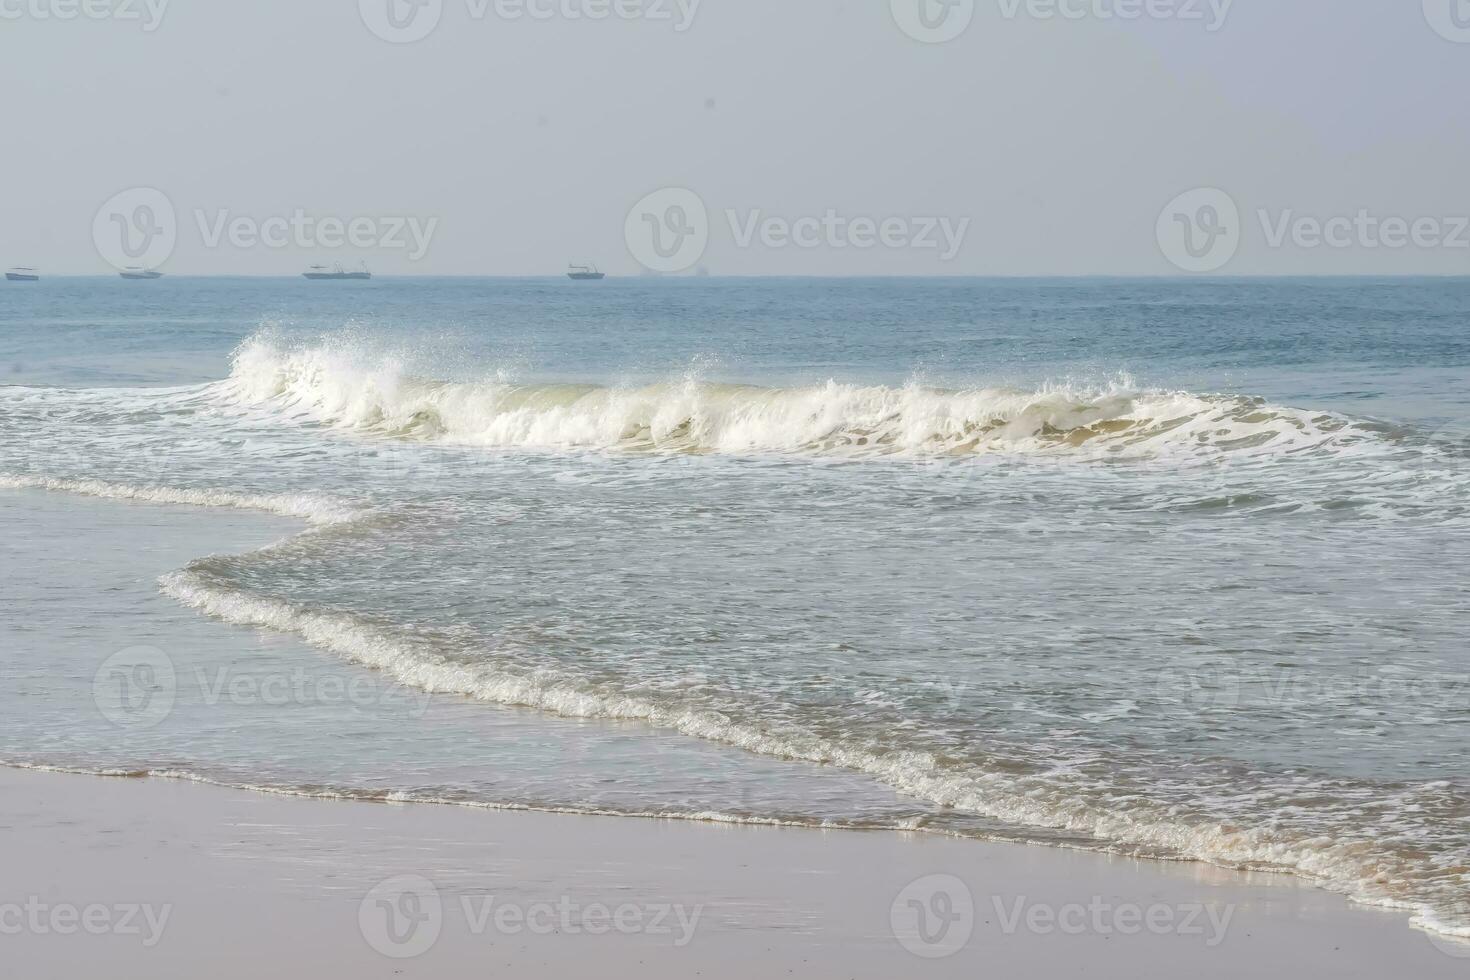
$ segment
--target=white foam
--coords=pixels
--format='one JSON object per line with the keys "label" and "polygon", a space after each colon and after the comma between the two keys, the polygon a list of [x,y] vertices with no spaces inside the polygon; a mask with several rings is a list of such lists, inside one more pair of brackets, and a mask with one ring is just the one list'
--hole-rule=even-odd
{"label": "white foam", "polygon": [[[1183,452],[1307,453],[1343,451],[1365,435],[1340,418],[1266,406],[1248,399],[1136,390],[1123,383],[1094,391],[1062,386],[1028,392],[998,389],[946,391],[914,385],[898,388],[830,383],[800,388],[759,388],[686,381],[628,389],[587,386],[518,386],[499,380],[459,384],[414,379],[397,361],[326,346],[288,350],[258,339],[240,349],[231,378],[209,389],[212,396],[319,422],[386,436],[492,446],[861,456],[894,454],[939,455],[993,452],[1092,454]],[[1446,935],[1470,934],[1470,924],[1424,890],[1424,878],[1405,884],[1420,869],[1370,846],[1268,823],[1190,820],[1140,793],[1125,803],[1088,797],[1066,782],[942,763],[929,753],[884,751],[790,726],[768,731],[755,718],[636,696],[565,673],[524,668],[507,656],[466,663],[446,656],[425,640],[404,636],[349,614],[329,612],[247,592],[195,568],[162,577],[164,591],[184,603],[228,622],[282,631],[428,692],[449,693],[572,716],[634,720],[771,756],[831,764],[871,774],[904,793],[1022,827],[1061,829],[1111,846],[1241,867],[1288,869],[1364,902],[1413,909],[1416,925]],[[38,488],[145,502],[259,510],[328,525],[360,520],[364,511],[315,495],[252,494],[27,476],[0,476],[0,487]]]}
{"label": "white foam", "polygon": [[38,489],[104,498],[159,504],[230,508],[261,511],[304,520],[316,525],[330,525],[350,522],[361,517],[361,510],[343,502],[312,494],[242,494],[216,490],[134,485],[91,479],[64,479],[41,476],[0,474],[0,489]]}
{"label": "white foam", "polygon": [[534,708],[564,716],[632,720],[769,756],[833,765],[870,774],[903,793],[1017,826],[1066,830],[1098,842],[1099,846],[1189,859],[1236,868],[1262,868],[1296,873],[1363,903],[1412,910],[1417,926],[1455,936],[1470,923],[1454,919],[1428,895],[1411,862],[1354,839],[1334,839],[1306,829],[1185,816],[1164,802],[1133,794],[1129,803],[1089,798],[1055,775],[1025,776],[941,763],[929,752],[876,750],[783,724],[779,732],[718,712],[640,697],[549,670],[527,671],[516,666],[513,655],[467,663],[453,660],[418,640],[398,635],[351,614],[323,611],[237,589],[198,571],[184,570],[161,578],[163,591],[183,603],[225,621],[291,633],[350,662],[378,669],[401,683],[432,693],[456,694],[490,702]]}
{"label": "white foam", "polygon": [[236,350],[231,377],[216,388],[221,398],[339,427],[406,438],[484,446],[547,449],[627,449],[681,452],[818,454],[842,456],[959,455],[989,452],[1151,454],[1164,450],[1282,451],[1351,444],[1359,435],[1346,420],[1265,405],[1249,398],[1137,389],[1124,380],[1100,387],[1053,385],[1030,391],[996,388],[945,390],[916,384],[894,387],[836,383],[784,388],[715,384],[693,379],[629,388],[582,385],[515,385],[499,379],[464,384],[427,380],[409,375],[402,359],[361,349],[342,337],[316,346],[289,347],[260,335]]}

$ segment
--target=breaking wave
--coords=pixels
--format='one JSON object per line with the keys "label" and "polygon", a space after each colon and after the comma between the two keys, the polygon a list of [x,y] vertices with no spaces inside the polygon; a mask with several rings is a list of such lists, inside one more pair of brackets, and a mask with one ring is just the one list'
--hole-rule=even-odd
{"label": "breaking wave", "polygon": [[235,404],[263,407],[315,423],[405,439],[490,447],[742,454],[783,454],[862,457],[895,455],[962,456],[996,452],[1149,456],[1172,452],[1223,453],[1341,452],[1378,434],[1345,417],[1272,406],[1259,399],[1137,388],[1124,379],[1105,386],[1052,385],[1029,391],[1009,388],[943,389],[914,384],[897,387],[828,382],[796,388],[711,383],[693,378],[633,387],[568,384],[515,384],[500,378],[476,382],[437,381],[408,372],[404,359],[366,351],[342,339],[292,347],[266,336],[256,336],[235,351],[231,376],[217,388],[218,395]]}
{"label": "breaking wave", "polygon": [[[1342,416],[1275,406],[1259,399],[1140,388],[1123,380],[1104,386],[1054,385],[1033,389],[858,385],[833,381],[794,388],[719,384],[692,378],[636,387],[437,380],[409,370],[407,361],[339,341],[292,347],[260,335],[237,349],[230,377],[206,388],[170,394],[269,417],[396,439],[496,448],[813,456],[861,459],[892,456],[1056,455],[1083,459],[1300,455],[1310,458],[1395,449],[1377,427]],[[1363,902],[1413,910],[1416,925],[1445,934],[1470,938],[1462,897],[1470,890],[1470,862],[1459,843],[1409,834],[1372,839],[1385,821],[1408,813],[1416,831],[1456,824],[1470,809],[1462,790],[1441,783],[1395,784],[1387,801],[1346,780],[1327,785],[1247,783],[1241,773],[1190,774],[1187,786],[1130,780],[1122,762],[1109,758],[1102,773],[1062,759],[1031,773],[976,754],[959,760],[909,745],[862,740],[818,723],[775,726],[744,702],[701,703],[635,693],[567,671],[532,667],[512,649],[464,651],[378,619],[247,589],[208,558],[159,580],[166,595],[225,622],[286,633],[418,689],[579,717],[633,720],[761,754],[830,765],[870,774],[900,792],[1035,832],[1058,829],[1104,848],[1239,867],[1290,871]],[[45,489],[142,502],[260,510],[329,527],[361,522],[364,509],[316,494],[255,494],[84,479],[0,475],[0,487]],[[1371,821],[1356,825],[1315,807],[1319,794],[1346,802]],[[1237,810],[1212,812],[1199,801],[1238,801],[1249,792],[1257,796]],[[1311,823],[1293,824],[1278,814],[1309,814]]]}

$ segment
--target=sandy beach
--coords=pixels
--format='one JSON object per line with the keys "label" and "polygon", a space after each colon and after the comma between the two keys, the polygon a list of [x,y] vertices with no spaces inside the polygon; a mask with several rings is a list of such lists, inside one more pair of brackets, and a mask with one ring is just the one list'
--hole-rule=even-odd
{"label": "sandy beach", "polygon": [[[1391,913],[1359,908],[1289,878],[1129,860],[1073,851],[899,834],[772,828],[287,798],[170,780],[115,778],[0,770],[0,857],[7,871],[0,901],[0,950],[12,975],[53,978],[105,975],[119,978],[305,976],[727,977],[778,976],[850,978],[1015,976],[1168,977],[1312,976],[1437,978],[1465,976],[1467,966]],[[903,911],[913,899],[937,915],[924,935],[904,929]]]}
{"label": "sandy beach", "polygon": [[1470,1],[931,0],[819,3],[684,0],[0,1],[8,153],[0,251],[0,980],[528,978],[928,980],[1470,979],[1470,208],[1466,200]]}

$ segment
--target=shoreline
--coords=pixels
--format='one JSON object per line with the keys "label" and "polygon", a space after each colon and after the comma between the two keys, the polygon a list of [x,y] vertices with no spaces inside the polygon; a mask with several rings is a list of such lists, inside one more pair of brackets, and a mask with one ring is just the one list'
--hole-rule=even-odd
{"label": "shoreline", "polygon": [[[883,792],[936,807],[940,798],[913,786],[885,760],[833,763],[826,757],[778,754],[752,747],[766,737],[758,729],[735,729],[713,736],[699,730],[703,723],[644,703],[638,712],[607,715],[578,706],[579,693],[572,694],[574,710],[560,702],[566,692],[536,684],[515,673],[473,678],[457,667],[443,668],[396,655],[405,641],[349,614],[302,611],[281,599],[256,597],[245,591],[219,590],[196,579],[188,568],[163,573],[161,593],[182,610],[201,613],[203,622],[237,627],[298,642],[312,652],[386,678],[409,689],[432,690],[435,695],[530,712],[542,718],[635,724],[659,734],[690,738],[705,748],[732,753],[766,764],[811,766],[813,772],[839,772],[870,781]],[[283,542],[241,553],[258,553],[332,526],[346,526],[371,517],[373,510],[311,495],[240,496],[159,489],[140,495],[132,488],[86,481],[43,484],[27,489],[84,496],[110,504],[139,502],[208,512],[223,507],[306,524]],[[1362,895],[1355,884],[1343,885],[1302,865],[1270,868],[1266,873],[1287,875],[1307,885],[1346,897],[1352,903],[1405,915],[1410,928],[1423,930],[1449,943],[1470,948],[1470,943],[1453,930],[1435,931],[1424,906],[1401,900]],[[412,796],[404,791],[402,801],[554,813],[585,813],[578,806],[521,806]],[[1223,861],[1183,850],[1176,855],[1152,856],[1163,864],[1175,861],[1228,870],[1251,863]],[[597,815],[690,819],[688,814],[660,811],[598,810],[588,807]],[[981,809],[973,812],[1021,828],[1046,828],[1002,812]],[[816,823],[747,817],[712,822],[810,826]],[[1108,838],[1100,836],[1096,847],[1078,846],[1078,850],[1112,853]],[[267,786],[220,782],[228,788],[280,792]],[[1118,837],[1110,842],[1120,847],[1139,841]],[[1067,825],[1072,832],[1093,833],[1088,826]],[[957,839],[1013,840],[957,834]],[[424,688],[423,675],[431,677],[430,688]],[[1027,805],[1019,795],[1011,803]]]}
{"label": "shoreline", "polygon": [[[694,826],[783,827],[822,833],[837,830],[890,833],[902,836],[929,836],[977,845],[1056,849],[1132,861],[1140,860],[1162,865],[1182,865],[1233,874],[1229,867],[1196,858],[1136,858],[1114,855],[1104,847],[1070,846],[1063,842],[1037,843],[927,829],[836,823],[822,825],[813,821],[707,813],[671,813],[667,811],[630,811],[590,806],[586,808],[484,801],[417,795],[411,790],[367,790],[357,795],[356,790],[323,788],[322,792],[216,779],[181,767],[172,772],[166,765],[120,771],[31,761],[11,763],[0,758],[0,764],[21,771],[38,771],[77,776],[144,777],[143,782],[195,783],[206,788],[320,802],[345,802],[454,808],[485,813],[545,814],[554,817],[633,817],[650,821],[676,821]],[[68,482],[0,480],[0,488],[25,494],[57,495],[96,501],[105,509],[117,505],[148,503],[147,510],[181,508],[204,517],[222,507],[238,514],[237,525],[252,523],[244,513],[253,513],[275,529],[293,525],[287,541],[318,526],[349,520],[355,511],[310,497],[249,497],[158,489],[145,495],[119,493],[119,487],[91,480]],[[1410,921],[1414,908],[1361,903],[1304,874],[1286,869],[1248,873],[1326,893],[1356,908],[1370,909],[1403,921],[1406,932],[1428,934],[1455,954],[1470,956],[1470,944],[1434,933]],[[170,596],[165,600],[189,617],[197,612]],[[216,616],[196,617],[208,630],[222,623]],[[261,502],[287,501],[291,504],[267,508]],[[305,644],[317,655],[321,652],[315,645]]]}
{"label": "shoreline", "polygon": [[[428,976],[501,966],[516,976],[610,975],[744,977],[754,972],[835,977],[1058,975],[1083,969],[1100,977],[1291,975],[1303,970],[1346,977],[1461,977],[1466,964],[1392,912],[1358,906],[1300,880],[1055,848],[887,831],[842,831],[665,820],[610,820],[596,816],[302,798],[163,779],[111,779],[7,768],[0,770],[0,815],[8,877],[0,897],[0,928],[24,919],[28,928],[0,930],[0,950],[26,975],[68,977],[105,966],[111,976],[251,976],[282,966],[326,976]],[[67,909],[108,929],[67,929]]]}

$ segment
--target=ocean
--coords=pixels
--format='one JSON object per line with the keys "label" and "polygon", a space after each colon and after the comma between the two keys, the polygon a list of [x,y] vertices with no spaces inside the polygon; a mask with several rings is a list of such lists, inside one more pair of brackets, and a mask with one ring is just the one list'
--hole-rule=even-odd
{"label": "ocean", "polygon": [[1470,938],[1470,372],[1470,279],[1262,280],[381,279],[370,282],[169,278],[150,283],[65,278],[0,286],[0,527],[8,541],[0,664],[0,758],[13,765],[189,778],[285,793],[725,821],[884,829],[1035,842],[1294,874],[1365,903],[1408,910],[1420,928]]}

